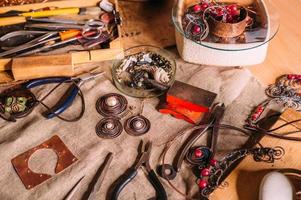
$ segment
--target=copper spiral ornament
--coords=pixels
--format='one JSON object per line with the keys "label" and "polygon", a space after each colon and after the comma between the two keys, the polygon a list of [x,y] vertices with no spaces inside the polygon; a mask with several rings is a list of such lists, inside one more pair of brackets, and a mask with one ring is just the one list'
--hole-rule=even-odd
{"label": "copper spiral ornament", "polygon": [[122,132],[123,131],[123,127],[119,119],[115,117],[108,117],[104,118],[97,123],[95,130],[97,135],[102,138],[109,139],[115,138],[119,136]]}
{"label": "copper spiral ornament", "polygon": [[150,122],[148,119],[141,115],[135,115],[137,116],[133,116],[126,120],[124,127],[126,132],[131,135],[135,136],[139,136],[147,133],[149,130],[151,126]]}
{"label": "copper spiral ornament", "polygon": [[128,103],[126,98],[123,96],[119,94],[115,93],[109,93],[99,98],[96,103],[96,109],[98,112],[99,113],[104,116],[116,116],[123,112],[127,107]]}
{"label": "copper spiral ornament", "polygon": [[[211,152],[210,148],[203,146],[197,146],[199,147],[194,147],[190,149],[186,155],[186,161],[191,164],[194,165],[201,165],[205,163],[209,162],[209,161],[212,157],[212,150]],[[199,151],[200,153],[200,155],[199,155],[195,152]]]}

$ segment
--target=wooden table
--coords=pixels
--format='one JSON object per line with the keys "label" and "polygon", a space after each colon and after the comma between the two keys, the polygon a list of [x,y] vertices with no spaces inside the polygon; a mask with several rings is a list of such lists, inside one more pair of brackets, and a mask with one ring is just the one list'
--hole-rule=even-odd
{"label": "wooden table", "polygon": [[250,67],[250,69],[254,74],[262,83],[266,84],[270,84],[274,82],[276,77],[286,73],[301,73],[301,27],[300,29],[301,21],[301,0],[292,0],[288,1],[278,0],[272,0],[273,3],[280,17],[280,29],[276,36],[270,43],[267,57],[264,63],[256,66]]}

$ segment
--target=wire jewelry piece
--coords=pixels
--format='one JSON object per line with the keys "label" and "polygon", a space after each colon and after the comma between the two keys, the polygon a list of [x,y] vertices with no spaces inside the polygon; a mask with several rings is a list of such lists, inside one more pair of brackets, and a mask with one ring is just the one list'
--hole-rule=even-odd
{"label": "wire jewelry piece", "polygon": [[9,90],[0,95],[0,118],[1,116],[4,120],[11,121],[16,121],[17,118],[22,118],[26,116],[31,113],[37,102],[37,101],[33,93],[26,89],[18,88],[17,89]]}
{"label": "wire jewelry piece", "polygon": [[126,110],[128,104],[127,99],[123,96],[119,94],[115,93],[109,93],[99,98],[96,103],[96,109],[98,112],[100,114],[107,117],[108,116],[116,116],[122,113],[122,112]]}
{"label": "wire jewelry piece", "polygon": [[150,129],[151,125],[150,121],[148,119],[141,115],[137,115],[129,118],[125,121],[124,127],[126,132],[131,135],[136,136],[140,136],[147,133]]}
{"label": "wire jewelry piece", "polygon": [[105,118],[104,118],[97,123],[95,130],[97,135],[102,138],[108,139],[112,139],[117,137],[122,133],[123,129],[123,127],[121,123],[118,118],[114,117],[107,117]]}

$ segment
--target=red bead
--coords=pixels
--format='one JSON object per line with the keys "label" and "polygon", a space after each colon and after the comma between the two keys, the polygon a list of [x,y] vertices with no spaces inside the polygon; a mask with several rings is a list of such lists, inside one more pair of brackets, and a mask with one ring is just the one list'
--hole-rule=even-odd
{"label": "red bead", "polygon": [[289,74],[288,76],[287,74],[287,79],[291,79],[290,80],[295,78],[295,75],[293,74]]}
{"label": "red bead", "polygon": [[224,13],[222,8],[218,7],[220,8],[216,8],[216,16],[220,17],[221,15],[222,17]]}
{"label": "red bead", "polygon": [[194,156],[198,158],[202,157],[203,153],[200,149],[196,149],[194,153],[196,155]]}
{"label": "red bead", "polygon": [[233,21],[233,17],[231,15],[227,15],[226,20],[227,23],[232,23]]}
{"label": "red bead", "polygon": [[194,12],[198,12],[201,11],[201,6],[198,4],[194,6],[193,9]]}
{"label": "red bead", "polygon": [[209,4],[205,2],[204,1],[201,5],[201,9],[204,11],[205,10],[209,7]]}
{"label": "red bead", "polygon": [[210,165],[213,166],[215,166],[217,164],[217,160],[213,159],[210,160]]}
{"label": "red bead", "polygon": [[201,172],[201,176],[209,176],[210,174],[210,170],[208,168],[204,168]]}
{"label": "red bead", "polygon": [[194,25],[193,28],[193,34],[198,34],[202,31],[201,30],[200,26],[196,25]]}
{"label": "red bead", "polygon": [[199,183],[199,187],[202,189],[206,188],[208,184],[209,183],[205,180],[200,180]]}

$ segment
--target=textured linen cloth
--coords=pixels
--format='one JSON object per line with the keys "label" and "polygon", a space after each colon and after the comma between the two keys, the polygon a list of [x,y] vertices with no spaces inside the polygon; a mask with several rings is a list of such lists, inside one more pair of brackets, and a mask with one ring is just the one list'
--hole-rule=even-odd
{"label": "textured linen cloth", "polygon": [[[85,177],[80,184],[80,188],[75,195],[76,199],[80,199],[108,152],[114,152],[113,161],[101,187],[95,194],[95,199],[109,199],[107,194],[111,184],[133,164],[137,155],[137,148],[141,139],[153,141],[153,148],[150,163],[154,170],[160,161],[160,155],[167,141],[185,127],[193,126],[186,122],[158,112],[156,108],[159,101],[157,98],[146,99],[144,104],[143,115],[151,121],[151,130],[143,136],[139,137],[128,135],[125,131],[118,137],[114,139],[101,139],[95,133],[95,126],[102,117],[95,109],[96,100],[101,96],[111,92],[119,92],[114,86],[110,78],[110,72],[111,62],[101,63],[100,69],[107,71],[106,75],[83,85],[82,90],[84,94],[86,103],[86,110],[82,119],[77,122],[69,123],[56,119],[46,120],[41,114],[45,109],[41,106],[36,107],[32,113],[25,118],[20,119],[15,123],[0,121],[0,200],[61,200],[74,184],[83,176]],[[218,94],[216,101],[226,103],[226,112],[223,122],[241,127],[251,110],[265,98],[263,87],[251,74],[246,68],[228,68],[207,67],[186,63],[175,55],[177,66],[176,80],[182,81],[201,88],[209,90]],[[51,150],[39,150],[33,154],[29,161],[29,166],[33,171],[51,174],[51,178],[30,190],[26,189],[12,166],[11,159],[33,147],[49,139],[56,134],[61,138],[71,151],[79,160],[68,168],[57,174],[53,173],[56,162],[56,154]],[[125,200],[134,199],[140,200],[149,199],[156,194],[141,169],[138,175],[122,192],[119,199]],[[218,142],[218,151],[223,153],[239,147],[247,140],[246,136],[232,132],[228,130],[223,130],[220,135]],[[183,169],[173,182],[178,189],[188,194],[192,194],[197,188],[194,176],[184,163]],[[167,182],[160,178],[167,192],[169,199],[176,200],[185,199],[168,186]],[[166,159],[170,163],[185,137],[177,139]],[[80,103],[79,97],[63,116],[70,116],[78,115]],[[54,85],[48,85],[33,89],[34,94],[39,98],[43,97]],[[50,105],[54,104],[67,87],[62,86],[45,102]],[[126,96],[129,104],[135,106],[137,113],[141,100]],[[205,145],[206,137],[202,137],[197,143]]]}

